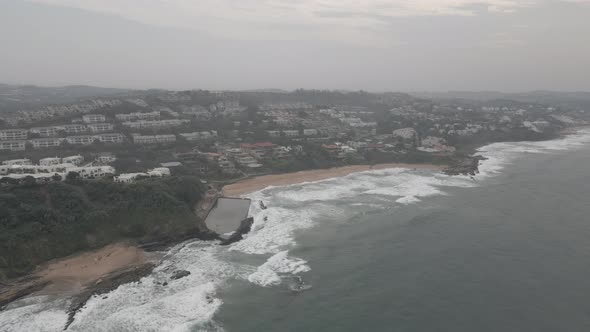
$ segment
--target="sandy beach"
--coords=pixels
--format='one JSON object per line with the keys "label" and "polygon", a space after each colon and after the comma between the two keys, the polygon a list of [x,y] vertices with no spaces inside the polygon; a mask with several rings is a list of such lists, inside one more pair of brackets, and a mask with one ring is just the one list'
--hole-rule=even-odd
{"label": "sandy beach", "polygon": [[144,251],[134,246],[121,243],[110,245],[95,251],[79,254],[69,258],[62,259],[52,262],[41,268],[37,275],[41,281],[51,282],[43,291],[43,293],[53,293],[76,292],[93,283],[105,276],[115,272],[132,268],[144,264],[149,261]]}
{"label": "sandy beach", "polygon": [[239,197],[243,195],[263,189],[270,186],[283,186],[306,182],[318,181],[331,178],[345,176],[354,173],[366,171],[393,168],[422,169],[435,170],[439,171],[447,167],[443,165],[421,164],[388,163],[388,164],[344,166],[335,168],[314,170],[309,170],[292,173],[277,174],[267,175],[246,179],[223,187],[223,194],[227,197]]}

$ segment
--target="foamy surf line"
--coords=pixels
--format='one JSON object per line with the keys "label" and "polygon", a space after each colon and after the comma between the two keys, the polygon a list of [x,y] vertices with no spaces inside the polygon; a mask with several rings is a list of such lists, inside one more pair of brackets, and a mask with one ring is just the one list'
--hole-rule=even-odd
{"label": "foamy surf line", "polygon": [[492,176],[502,171],[508,165],[515,161],[514,160],[527,154],[541,154],[578,149],[590,144],[590,128],[585,127],[576,131],[576,132],[569,134],[562,138],[544,141],[532,141],[510,142],[493,143],[479,148],[477,154],[488,159],[481,161],[479,169],[479,177],[485,177]]}
{"label": "foamy surf line", "polygon": [[[215,321],[215,315],[223,304],[216,291],[236,279],[250,283],[256,287],[288,287],[296,279],[298,290],[305,289],[305,274],[313,270],[313,260],[296,257],[296,235],[321,223],[351,222],[358,210],[372,211],[420,203],[429,197],[446,194],[445,188],[470,188],[483,183],[464,176],[447,176],[433,171],[393,168],[378,170],[370,170],[308,183],[268,188],[248,194],[253,201],[249,214],[255,219],[252,230],[244,239],[227,248],[200,241],[189,241],[170,250],[151,275],[138,282],[124,285],[109,293],[93,297],[76,316],[68,331],[190,331],[195,329],[205,331],[223,331],[222,323]],[[67,318],[67,301],[44,298],[27,298],[12,304],[0,314],[0,332],[24,331],[54,332],[62,330]],[[590,130],[586,129],[558,140],[538,142],[495,143],[482,147],[478,152],[489,159],[481,162],[480,173],[475,179],[493,176],[521,156],[532,153],[548,153],[578,148],[590,143]],[[184,278],[172,281],[170,277],[177,269],[191,272]],[[252,261],[252,257],[261,263],[247,266],[238,262]],[[261,208],[258,201],[265,201],[266,209]]]}

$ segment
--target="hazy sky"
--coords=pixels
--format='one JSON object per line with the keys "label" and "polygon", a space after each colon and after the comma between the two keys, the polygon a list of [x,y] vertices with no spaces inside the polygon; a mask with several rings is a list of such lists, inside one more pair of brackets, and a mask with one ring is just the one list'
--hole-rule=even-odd
{"label": "hazy sky", "polygon": [[85,84],[113,87],[185,89],[201,88],[206,89],[309,88],[383,91],[440,90],[491,90],[514,91],[541,89],[564,90],[590,90],[590,0],[0,0],[0,82],[50,85]]}

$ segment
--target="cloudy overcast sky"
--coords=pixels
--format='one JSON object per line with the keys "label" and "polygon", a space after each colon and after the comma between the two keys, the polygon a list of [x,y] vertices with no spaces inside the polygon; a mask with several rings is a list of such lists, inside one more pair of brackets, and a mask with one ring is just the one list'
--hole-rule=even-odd
{"label": "cloudy overcast sky", "polygon": [[129,88],[210,89],[310,88],[385,91],[406,91],[489,90],[518,91],[539,89],[562,90],[590,90],[590,0],[0,0],[0,82],[51,85],[82,84]]}

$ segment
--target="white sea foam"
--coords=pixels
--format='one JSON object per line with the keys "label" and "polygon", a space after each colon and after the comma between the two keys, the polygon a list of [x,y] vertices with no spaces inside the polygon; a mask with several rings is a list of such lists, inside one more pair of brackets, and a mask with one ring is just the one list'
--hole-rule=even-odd
{"label": "white sea foam", "polygon": [[4,311],[0,311],[0,332],[19,332],[23,331],[32,332],[50,332],[61,331],[67,322],[68,316],[64,309],[68,307],[68,302],[62,299],[54,299],[44,296],[36,296],[23,299],[9,305]]}
{"label": "white sea foam", "polygon": [[299,258],[291,257],[288,256],[288,251],[282,251],[272,256],[262,265],[258,267],[257,271],[248,276],[248,280],[253,283],[264,287],[280,284],[282,280],[280,275],[283,274],[297,275],[297,274],[310,271],[310,267],[308,266],[306,261]]}
{"label": "white sea foam", "polygon": [[549,153],[559,151],[574,150],[582,147],[590,143],[590,129],[586,128],[578,131],[563,138],[553,140],[529,142],[509,142],[495,143],[479,148],[477,154],[485,157],[488,159],[481,162],[479,169],[480,172],[479,177],[485,177],[492,176],[500,172],[517,158],[521,157],[527,153],[532,154]]}
{"label": "white sea foam", "polygon": [[[219,258],[219,247],[197,241],[173,249],[149,277],[142,278],[139,282],[123,285],[106,295],[94,296],[76,316],[68,331],[189,331],[196,325],[210,326],[206,330],[217,329],[211,322],[213,315],[223,302],[216,297],[216,290],[230,278],[239,277],[245,278],[252,270]],[[177,270],[187,270],[191,274],[178,280],[171,280],[170,276]]]}

